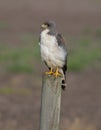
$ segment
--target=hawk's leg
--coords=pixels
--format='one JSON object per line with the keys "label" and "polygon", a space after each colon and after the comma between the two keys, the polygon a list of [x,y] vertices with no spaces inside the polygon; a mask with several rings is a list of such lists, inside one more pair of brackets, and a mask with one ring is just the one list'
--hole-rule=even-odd
{"label": "hawk's leg", "polygon": [[64,76],[60,73],[59,72],[59,68],[57,66],[56,70],[53,75],[57,78],[59,76]]}
{"label": "hawk's leg", "polygon": [[50,75],[54,73],[52,70],[53,70],[52,67],[51,67],[49,72],[45,72],[46,75]]}

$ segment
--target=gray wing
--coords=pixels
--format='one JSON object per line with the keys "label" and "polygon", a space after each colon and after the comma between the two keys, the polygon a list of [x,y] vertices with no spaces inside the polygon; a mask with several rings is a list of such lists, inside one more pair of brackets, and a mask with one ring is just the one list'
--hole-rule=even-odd
{"label": "gray wing", "polygon": [[67,52],[67,48],[65,44],[65,42],[61,34],[57,34],[56,39],[57,37],[58,46],[62,47],[64,50],[64,52],[65,50],[67,54],[65,58],[65,63],[63,67],[62,68],[63,72],[65,77],[64,76],[65,79],[62,80],[62,89],[65,90],[66,84],[66,77],[67,65],[67,57],[68,53]]}
{"label": "gray wing", "polygon": [[62,69],[63,69],[64,75],[67,70],[67,57],[68,53],[67,52],[67,48],[65,44],[65,40],[63,38],[61,34],[57,34],[56,38],[57,38],[58,45],[64,49],[64,52],[65,50],[67,54],[65,58],[65,63]]}
{"label": "gray wing", "polygon": [[61,34],[58,33],[56,37],[57,39],[58,45],[64,48],[66,52],[67,49],[65,43],[65,41]]}

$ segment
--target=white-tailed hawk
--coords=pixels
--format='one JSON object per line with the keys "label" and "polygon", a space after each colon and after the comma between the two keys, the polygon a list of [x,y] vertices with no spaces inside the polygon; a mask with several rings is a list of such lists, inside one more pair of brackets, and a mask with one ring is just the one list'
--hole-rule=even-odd
{"label": "white-tailed hawk", "polygon": [[65,89],[65,83],[67,67],[67,50],[64,39],[63,38],[61,34],[59,33],[58,33],[55,22],[51,21],[47,22],[46,22],[41,25],[42,30],[40,34],[40,38],[39,42],[41,55],[42,61],[46,64],[49,69],[49,70],[50,71],[45,73],[49,75],[54,75],[55,77],[62,76],[63,78],[62,84],[62,88]]}

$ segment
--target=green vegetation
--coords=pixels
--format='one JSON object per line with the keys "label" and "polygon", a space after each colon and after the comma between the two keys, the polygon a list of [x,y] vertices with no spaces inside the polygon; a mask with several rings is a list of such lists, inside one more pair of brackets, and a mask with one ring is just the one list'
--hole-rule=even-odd
{"label": "green vegetation", "polygon": [[21,46],[16,47],[6,46],[8,45],[4,46],[5,45],[0,46],[0,59],[1,67],[2,67],[8,71],[8,72],[19,73],[33,73],[34,71],[34,61],[38,59],[39,59],[39,54],[38,45],[37,43],[34,47],[32,44],[28,45],[25,44],[25,45],[21,47]]}
{"label": "green vegetation", "polygon": [[91,27],[85,27],[82,32],[83,35],[88,36],[93,36],[97,38],[101,38],[101,28],[92,29]]}
{"label": "green vegetation", "polygon": [[95,61],[98,60],[100,61],[101,60],[101,56],[100,49],[98,49],[91,51],[83,52],[85,51],[87,51],[82,49],[81,50],[76,53],[78,54],[72,54],[74,55],[70,56],[69,60],[68,67],[70,71],[75,71],[82,70],[85,66],[90,64]]}
{"label": "green vegetation", "polygon": [[76,41],[72,44],[75,44],[73,49],[71,50],[74,52],[69,51],[71,52],[69,55],[68,63],[68,67],[69,71],[77,71],[81,70],[87,66],[88,65],[93,63],[97,61],[100,62],[101,62],[101,43],[99,42],[96,43],[95,41],[92,41],[88,39],[84,38],[78,41]]}
{"label": "green vegetation", "polygon": [[27,95],[31,94],[31,90],[29,89],[24,89],[26,88],[21,89],[20,87],[20,89],[9,87],[2,87],[4,88],[0,88],[0,94],[8,95],[11,94],[23,95]]}
{"label": "green vegetation", "polygon": [[[25,43],[20,45],[19,45],[15,47],[10,45],[10,46],[5,45],[1,44],[0,47],[0,68],[3,68],[0,70],[4,70],[8,72],[15,73],[30,73],[28,74],[35,72],[35,68],[34,65],[38,66],[37,65],[37,64],[40,60],[40,55],[38,41],[34,40],[33,37],[34,36],[29,35],[27,36],[23,36],[22,39],[22,43]],[[68,46],[68,50],[69,54],[68,59],[68,70],[71,71],[79,71],[85,68],[86,66],[96,62],[101,62],[101,42],[99,41],[93,41],[92,39],[86,38],[82,38],[80,39],[72,39],[70,44]]]}

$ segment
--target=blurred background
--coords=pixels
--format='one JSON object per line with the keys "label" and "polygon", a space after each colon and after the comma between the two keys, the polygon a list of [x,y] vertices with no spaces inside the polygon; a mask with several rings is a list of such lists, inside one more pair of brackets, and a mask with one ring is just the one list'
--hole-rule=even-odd
{"label": "blurred background", "polygon": [[39,126],[40,110],[42,76],[43,72],[47,69],[43,63],[41,62],[38,42],[39,38],[40,30],[40,25],[45,21],[50,20],[54,20],[57,24],[58,29],[64,36],[67,44],[69,56],[68,61],[67,86],[66,91],[62,91],[62,96],[61,112],[60,129],[63,130],[101,130],[101,0],[37,0],[0,0],[0,130],[38,130]]}

